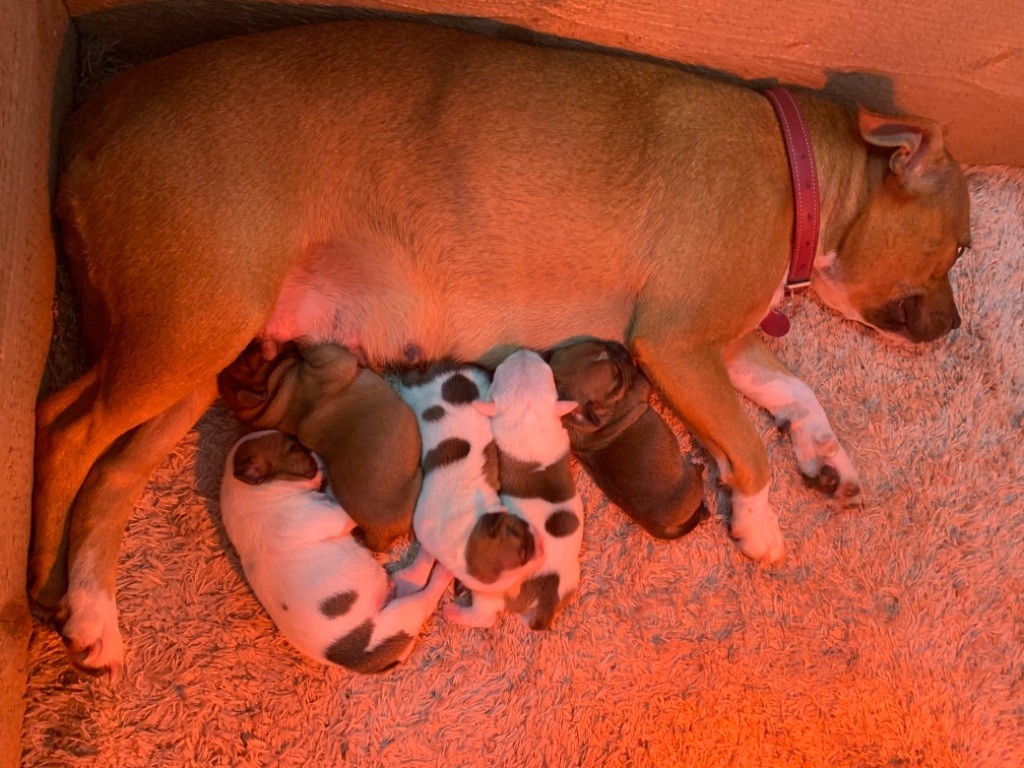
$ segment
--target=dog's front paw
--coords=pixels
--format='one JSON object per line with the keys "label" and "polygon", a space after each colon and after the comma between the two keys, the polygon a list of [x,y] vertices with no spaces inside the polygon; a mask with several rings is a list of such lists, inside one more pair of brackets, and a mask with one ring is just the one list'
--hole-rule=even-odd
{"label": "dog's front paw", "polygon": [[785,557],[785,547],[783,537],[775,511],[768,502],[767,488],[751,497],[735,492],[732,497],[732,512],[730,532],[744,555],[757,562],[764,565],[781,563]]}
{"label": "dog's front paw", "polygon": [[116,683],[123,670],[123,643],[118,627],[118,614],[114,598],[97,590],[78,591],[74,598],[66,596],[62,601],[56,619],[68,651],[71,663],[80,669],[91,674],[109,673],[111,683]]}
{"label": "dog's front paw", "polygon": [[789,433],[800,471],[808,485],[817,488],[833,497],[837,504],[844,509],[862,504],[861,484],[856,468],[832,431],[827,420],[808,417],[791,423],[784,420],[779,422],[780,431]]}
{"label": "dog's front paw", "polygon": [[489,628],[494,626],[498,614],[477,609],[473,606],[465,606],[452,602],[444,604],[442,611],[445,619],[454,623],[473,628]]}

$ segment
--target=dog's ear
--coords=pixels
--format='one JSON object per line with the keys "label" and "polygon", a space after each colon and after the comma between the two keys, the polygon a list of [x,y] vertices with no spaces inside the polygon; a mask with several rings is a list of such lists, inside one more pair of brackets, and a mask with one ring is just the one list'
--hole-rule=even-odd
{"label": "dog's ear", "polygon": [[887,116],[860,109],[858,115],[860,133],[865,141],[874,146],[894,149],[888,161],[890,169],[908,191],[927,191],[941,181],[937,177],[947,162],[943,142],[941,128],[936,122],[923,118],[908,116]]}
{"label": "dog's ear", "polygon": [[570,413],[579,406],[578,402],[571,400],[560,400],[555,403],[555,413],[559,419]]}
{"label": "dog's ear", "polygon": [[240,462],[236,460],[233,472],[234,476],[241,481],[251,485],[260,485],[265,481],[271,472],[271,466],[269,461],[263,456],[257,454],[246,457]]}
{"label": "dog's ear", "polygon": [[497,412],[497,407],[495,402],[491,401],[481,401],[477,400],[472,403],[473,407],[481,414],[488,417],[494,417]]}
{"label": "dog's ear", "polygon": [[583,415],[594,427],[599,428],[603,427],[614,409],[605,402],[591,400],[584,404],[580,409]]}
{"label": "dog's ear", "polygon": [[242,388],[236,391],[235,395],[235,399],[239,407],[246,409],[254,408],[264,403],[267,398],[267,391],[265,387],[261,387],[256,389],[246,388]]}

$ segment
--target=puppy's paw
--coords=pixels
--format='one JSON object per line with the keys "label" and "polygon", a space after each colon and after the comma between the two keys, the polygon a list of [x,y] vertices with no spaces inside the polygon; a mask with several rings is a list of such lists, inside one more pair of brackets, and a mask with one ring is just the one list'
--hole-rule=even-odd
{"label": "puppy's paw", "polygon": [[394,596],[396,599],[408,596],[423,590],[424,584],[420,583],[415,579],[406,578],[403,571],[399,571],[393,576],[394,590]]}
{"label": "puppy's paw", "polygon": [[72,664],[82,670],[92,674],[108,673],[112,684],[117,682],[123,670],[123,643],[118,627],[118,615],[114,598],[97,590],[80,590],[72,597],[65,596],[56,617]]}
{"label": "puppy's paw", "polygon": [[763,565],[782,563],[785,557],[785,547],[783,537],[775,511],[768,502],[767,488],[755,495],[747,496],[735,492],[732,497],[732,513],[730,533],[737,542],[741,552],[749,558]]}
{"label": "puppy's paw", "polygon": [[831,496],[842,509],[862,504],[861,484],[856,468],[832,431],[826,420],[809,417],[792,423],[780,422],[779,429],[789,433],[800,471],[809,486],[817,488]]}
{"label": "puppy's paw", "polygon": [[[421,549],[418,555],[410,565],[394,573],[393,580],[395,587],[395,596],[399,598],[413,594],[424,589],[431,577],[433,568],[436,572],[438,568],[447,573],[439,563],[435,564],[435,559]],[[449,582],[452,574],[448,575]]]}
{"label": "puppy's paw", "polygon": [[489,628],[494,626],[498,614],[478,610],[471,606],[463,606],[450,601],[443,606],[442,612],[446,620],[468,627],[481,628]]}

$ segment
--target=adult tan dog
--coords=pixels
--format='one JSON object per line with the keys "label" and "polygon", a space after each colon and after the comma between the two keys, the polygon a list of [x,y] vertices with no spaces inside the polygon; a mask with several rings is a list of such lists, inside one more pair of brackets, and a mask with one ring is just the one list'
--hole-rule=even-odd
{"label": "adult tan dog", "polygon": [[[780,290],[787,267],[793,216],[790,177],[781,133],[769,103],[758,93],[658,64],[586,52],[538,48],[419,24],[354,22],[305,27],[206,45],[128,71],[104,88],[73,117],[57,207],[97,362],[87,374],[39,404],[30,589],[39,605],[61,604],[64,636],[77,663],[97,669],[121,664],[113,577],[124,522],[148,475],[214,398],[216,376],[253,338],[333,341],[362,350],[374,366],[412,357],[495,361],[517,344],[542,350],[577,334],[625,341],[653,383],[718,461],[723,479],[733,487],[731,530],[744,554],[769,563],[783,558],[783,537],[768,498],[768,466],[764,448],[742,409],[732,384],[788,424],[803,472],[828,478],[845,500],[857,499],[859,479],[815,398],[762,345],[755,329]],[[799,92],[821,178],[821,246],[811,285],[828,304],[891,335],[923,341],[938,338],[959,323],[947,274],[970,236],[967,185],[930,120],[872,115]]]}

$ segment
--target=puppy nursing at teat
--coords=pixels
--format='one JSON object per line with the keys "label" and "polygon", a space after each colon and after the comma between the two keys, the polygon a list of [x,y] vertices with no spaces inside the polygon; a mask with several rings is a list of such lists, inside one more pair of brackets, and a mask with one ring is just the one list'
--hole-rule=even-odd
{"label": "puppy nursing at teat", "polygon": [[335,344],[300,345],[286,342],[272,360],[264,360],[258,343],[254,342],[218,377],[219,390],[227,403],[245,424],[255,428],[274,428],[295,436],[323,459],[329,484],[337,499],[358,524],[368,547],[382,552],[394,539],[408,533],[420,485],[419,438],[416,421],[409,409],[379,375],[359,365],[356,355]]}
{"label": "puppy nursing at teat", "polygon": [[[474,593],[472,609],[447,603],[444,616],[457,622],[483,626],[492,625],[497,611],[490,613],[488,623],[478,618],[483,606],[503,605],[503,595],[524,580],[539,565],[543,551],[535,529],[520,517],[508,513],[498,496],[498,459],[489,418],[476,409],[482,398],[488,397],[489,375],[479,367],[437,363],[422,373],[411,371],[403,374],[399,392],[415,413],[421,429],[423,482],[412,524],[421,549],[415,562],[396,578],[399,595],[409,592],[437,560]],[[414,582],[411,587],[403,582],[407,576]]]}
{"label": "puppy nursing at teat", "polygon": [[224,527],[241,560],[247,581],[277,627],[298,650],[320,663],[333,663],[361,673],[381,672],[406,659],[426,619],[433,613],[452,576],[440,565],[431,576],[428,570],[415,592],[387,602],[391,584],[384,569],[351,534],[356,524],[337,503],[320,491],[323,475],[315,456],[294,438],[272,430],[250,433],[237,442],[228,454],[221,491],[221,508]]}

